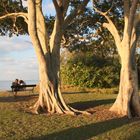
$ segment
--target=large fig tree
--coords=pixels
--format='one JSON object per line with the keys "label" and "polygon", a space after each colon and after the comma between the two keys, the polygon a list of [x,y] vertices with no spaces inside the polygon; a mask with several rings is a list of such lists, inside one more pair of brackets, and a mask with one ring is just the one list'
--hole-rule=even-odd
{"label": "large fig tree", "polygon": [[39,85],[40,91],[38,100],[32,108],[32,112],[37,113],[43,112],[50,113],[73,114],[80,111],[75,110],[75,109],[70,108],[72,107],[67,106],[61,94],[60,87],[60,80],[59,76],[60,68],[60,51],[61,41],[64,33],[69,23],[71,23],[74,18],[79,14],[84,11],[84,9],[89,1],[90,0],[87,0],[79,1],[78,6],[70,12],[68,12],[68,9],[70,5],[70,2],[74,2],[75,1],[65,0],[52,0],[53,3],[56,11],[56,15],[52,33],[50,34],[49,35],[42,9],[42,0],[28,0],[28,12],[26,13],[22,11],[23,12],[13,13],[8,13],[0,17],[0,21],[9,18],[14,18],[23,17],[28,25],[28,31],[36,53],[38,61],[39,67]]}
{"label": "large fig tree", "polygon": [[138,92],[138,88],[137,69],[135,59],[136,45],[138,36],[137,36],[136,32],[136,28],[138,25],[138,18],[136,18],[136,14],[138,2],[138,0],[134,0],[130,1],[122,0],[124,1],[121,1],[123,5],[123,13],[120,9],[120,13],[124,14],[124,25],[123,34],[119,34],[119,29],[117,29],[117,28],[109,15],[111,9],[110,9],[106,12],[99,11],[98,9],[94,7],[95,11],[97,12],[101,15],[105,17],[106,21],[103,25],[111,33],[114,38],[115,42],[121,61],[120,84],[119,87],[119,92],[116,100],[112,107],[109,109],[122,115],[127,116],[130,118],[134,115],[139,116],[140,116],[140,101]]}

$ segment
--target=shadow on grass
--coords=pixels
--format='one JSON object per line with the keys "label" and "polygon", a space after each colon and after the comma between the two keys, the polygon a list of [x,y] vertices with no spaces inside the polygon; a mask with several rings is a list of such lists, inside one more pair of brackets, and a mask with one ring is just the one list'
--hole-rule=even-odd
{"label": "shadow on grass", "polygon": [[140,140],[140,130],[136,130],[138,131],[134,132],[134,134],[129,137],[128,140],[134,140],[132,139],[136,140]]}
{"label": "shadow on grass", "polygon": [[63,92],[63,94],[79,94],[90,93],[87,91],[76,91],[72,92]]}
{"label": "shadow on grass", "polygon": [[22,96],[19,95],[15,97],[11,95],[8,96],[0,97],[0,102],[17,102],[21,101],[19,102],[24,101],[28,101],[34,98],[35,97],[39,95],[20,95]]}
{"label": "shadow on grass", "polygon": [[[30,138],[27,140],[86,140],[102,134],[117,128],[121,127],[126,124],[133,122],[131,121],[126,118],[120,118],[118,119],[114,119],[101,122],[99,122],[83,126],[78,127],[76,128],[72,128],[65,130],[64,130],[60,132],[53,133],[51,134],[38,137]],[[114,134],[112,132],[112,139]]]}
{"label": "shadow on grass", "polygon": [[77,102],[69,104],[71,107],[81,110],[85,110],[91,108],[102,105],[105,105],[114,103],[115,99],[106,99],[104,100],[97,100],[82,102]]}

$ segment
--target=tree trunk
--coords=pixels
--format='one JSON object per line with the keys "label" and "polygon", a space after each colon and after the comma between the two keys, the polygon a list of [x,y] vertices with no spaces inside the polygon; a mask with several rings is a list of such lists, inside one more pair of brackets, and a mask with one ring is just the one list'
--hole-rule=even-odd
{"label": "tree trunk", "polygon": [[140,116],[140,103],[138,91],[138,85],[137,74],[137,70],[135,61],[133,61],[135,57],[134,58],[135,52],[134,54],[133,49],[128,49],[131,47],[126,46],[126,43],[123,47],[122,45],[122,52],[120,52],[121,62],[122,65],[120,75],[120,79],[119,92],[116,100],[112,107],[111,106],[110,111],[113,111],[120,114],[124,116],[128,116],[130,119],[133,116]]}
{"label": "tree trunk", "polygon": [[[62,36],[63,35],[62,28],[62,22],[60,22],[58,18],[56,18],[51,38],[49,41],[45,41],[45,39],[50,39],[47,36],[45,29],[45,21],[43,18],[42,12],[40,11],[41,9],[41,0],[36,0],[37,3],[31,0],[28,0],[28,14],[29,20],[28,25],[29,33],[33,43],[37,57],[39,65],[39,75],[40,81],[39,86],[40,88],[39,97],[37,101],[33,107],[30,108],[32,112],[37,114],[42,112],[49,113],[70,114],[80,113],[84,113],[88,114],[89,113],[79,111],[67,106],[62,96],[60,89],[59,75],[60,67],[60,48]],[[50,43],[49,45],[46,43]]]}
{"label": "tree trunk", "polygon": [[[34,106],[33,105],[32,111],[37,114],[43,111],[44,112],[49,113],[70,114],[74,114],[74,113],[65,103],[61,94],[59,82],[58,72],[59,73],[58,69],[58,65],[56,65],[57,63],[55,58],[51,55],[50,63],[49,65],[51,66],[49,71],[48,67],[47,66],[47,71],[45,70],[46,64],[47,63],[39,62],[40,65],[39,66],[40,84],[40,91],[38,100]],[[50,72],[47,72],[48,71]]]}
{"label": "tree trunk", "polygon": [[[55,65],[55,67],[54,67],[50,64],[52,66],[50,71],[48,68],[46,72],[46,63],[45,63],[42,61],[40,61],[39,69],[40,81],[39,86],[40,88],[39,97],[37,101],[33,107],[31,107],[31,112],[36,114],[43,113],[48,113],[52,114],[53,113],[66,114],[70,114],[72,115],[81,113],[84,114],[89,114],[88,112],[76,110],[66,105],[66,104],[62,96],[60,88],[59,79],[56,73],[58,73]],[[51,59],[51,63],[53,60],[55,59]],[[48,71],[50,72],[48,73],[47,71]]]}
{"label": "tree trunk", "polygon": [[56,88],[56,85],[55,76],[52,82],[49,78],[48,80],[47,72],[43,70],[41,70],[40,75],[40,91],[38,100],[35,104],[32,109],[32,112],[37,114],[42,112],[49,113],[58,113],[62,114],[64,113],[69,114],[67,113],[74,114],[66,105],[62,97],[61,98],[61,93],[59,87],[57,86]]}
{"label": "tree trunk", "polygon": [[108,11],[106,12],[99,11],[98,9],[94,8],[96,11],[106,18],[107,22],[103,23],[103,27],[107,28],[110,32],[114,38],[117,49],[121,59],[121,68],[120,79],[119,92],[116,100],[112,107],[111,106],[110,110],[118,113],[125,116],[125,115],[129,117],[130,118],[133,116],[140,116],[140,101],[138,92],[138,88],[137,69],[135,59],[136,45],[138,37],[138,34],[135,33],[139,31],[136,30],[137,24],[138,26],[139,19],[137,20],[136,16],[136,12],[138,1],[139,0],[127,1],[123,0],[124,6],[124,25],[123,36],[118,34],[120,33],[119,32],[109,16],[107,15]]}

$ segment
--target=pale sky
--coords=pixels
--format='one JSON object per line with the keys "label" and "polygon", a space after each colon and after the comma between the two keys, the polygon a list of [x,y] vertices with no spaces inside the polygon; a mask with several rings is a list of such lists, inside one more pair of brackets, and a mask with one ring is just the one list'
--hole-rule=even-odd
{"label": "pale sky", "polygon": [[[11,38],[4,36],[5,37],[0,37],[0,77],[0,81],[3,80],[8,80],[12,81],[16,78],[22,79],[25,80],[38,80],[38,64],[34,50],[31,42],[29,36],[24,36],[26,35],[17,37],[15,36]],[[55,12],[52,1],[50,0],[44,0],[43,3],[43,12],[46,13],[48,14],[46,15],[54,15],[55,13]],[[25,1],[24,0],[24,5],[27,5]]]}
{"label": "pale sky", "polygon": [[[0,81],[4,80],[8,80],[12,81],[16,79],[16,78],[26,80],[38,80],[38,64],[34,50],[31,42],[29,36],[21,36],[17,37],[15,36],[11,38],[4,36],[6,37],[0,37],[0,77]],[[44,14],[51,15],[55,15],[55,10],[53,5],[52,0],[43,0],[43,10]],[[28,2],[23,0],[23,3],[26,7]]]}

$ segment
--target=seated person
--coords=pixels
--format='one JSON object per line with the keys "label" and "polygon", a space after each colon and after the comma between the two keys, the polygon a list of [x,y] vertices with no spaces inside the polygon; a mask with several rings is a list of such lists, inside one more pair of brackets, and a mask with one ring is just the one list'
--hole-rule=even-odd
{"label": "seated person", "polygon": [[23,80],[19,80],[19,85],[26,85],[24,81]]}
{"label": "seated person", "polygon": [[17,91],[18,89],[18,84],[19,86],[18,81],[20,80],[16,79],[14,80],[16,81],[12,82],[12,86],[16,86],[13,88],[12,87],[12,91]]}
{"label": "seated person", "polygon": [[[23,80],[19,80],[18,83],[20,85],[26,85],[26,84]],[[21,90],[25,90],[25,87],[20,87]]]}

